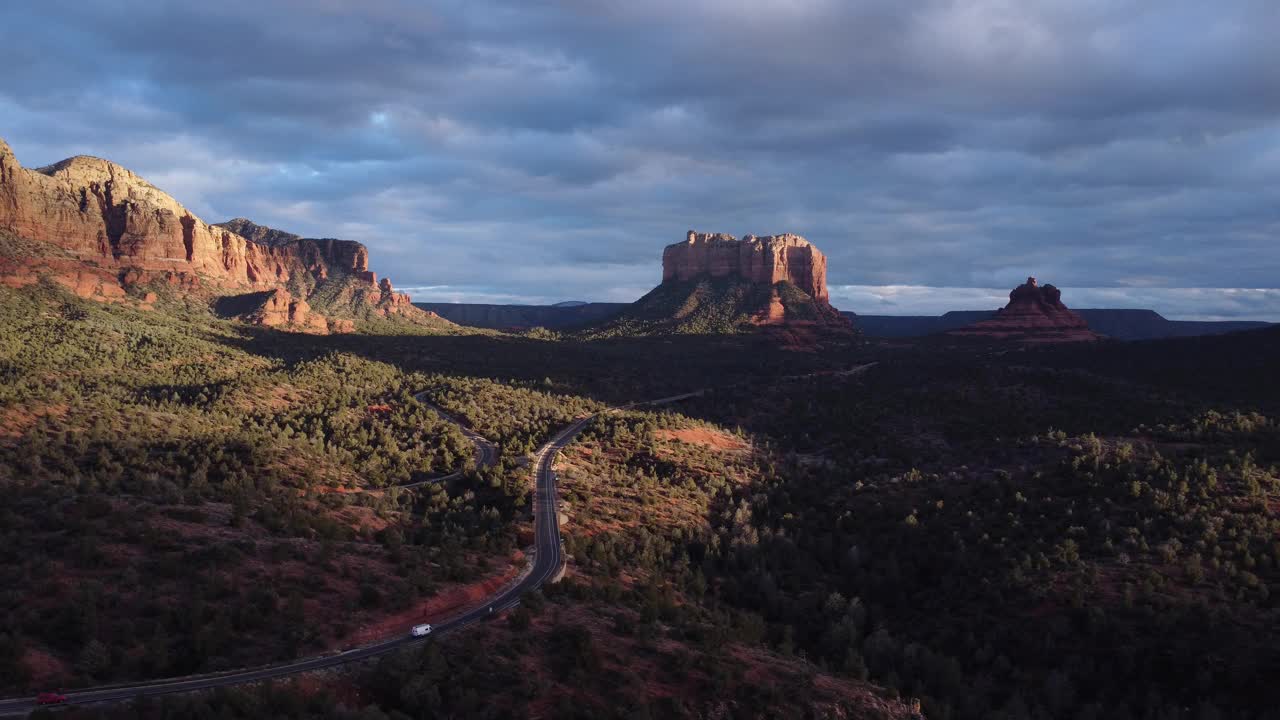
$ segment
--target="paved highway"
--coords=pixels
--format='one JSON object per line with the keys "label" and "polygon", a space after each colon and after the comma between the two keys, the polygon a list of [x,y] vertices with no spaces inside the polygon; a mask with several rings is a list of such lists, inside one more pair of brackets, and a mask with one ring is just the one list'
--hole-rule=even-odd
{"label": "paved highway", "polygon": [[[328,668],[384,654],[468,626],[516,605],[523,594],[535,589],[559,574],[563,560],[553,466],[556,453],[571,442],[590,420],[588,416],[560,431],[535,454],[535,560],[528,573],[480,605],[463,614],[441,621],[429,617],[422,620],[434,622],[432,634],[423,638],[410,637],[407,626],[404,635],[375,644],[342,652],[309,658],[283,664],[200,676],[81,690],[67,693],[67,704],[83,705],[124,701],[136,698],[208,689],[254,682]],[[0,716],[23,716],[36,709],[34,698],[0,699]],[[463,431],[476,444],[479,464],[490,465],[497,461],[497,453],[493,444],[464,427]],[[450,475],[426,482],[439,482]],[[442,413],[448,420],[457,421],[446,413]]]}
{"label": "paved highway", "polygon": [[[463,434],[475,447],[477,467],[487,467],[496,464],[498,457],[497,447],[493,442],[476,433],[455,417],[440,407],[426,400],[427,392],[423,391],[415,395],[414,399],[430,408],[445,420],[457,426]],[[461,476],[465,470],[460,469],[446,475],[402,484],[397,486],[406,489],[413,489],[424,485],[442,482],[454,479]]]}
{"label": "paved highway", "polygon": [[[518,580],[470,611],[443,621],[423,618],[434,623],[432,635],[422,638],[411,637],[406,627],[404,635],[363,647],[282,664],[251,669],[117,686],[91,688],[67,693],[67,704],[83,705],[126,701],[135,698],[201,690],[255,682],[323,669],[377,656],[465,627],[517,605],[521,596],[548,581],[557,579],[562,570],[563,554],[559,529],[558,503],[553,465],[557,453],[571,442],[595,416],[578,419],[564,428],[538,450],[534,457],[535,493],[534,512],[535,534],[535,556],[532,568]],[[455,418],[440,408],[432,406],[445,419],[458,425],[476,447],[478,466],[489,466],[497,462],[497,450],[494,444],[463,425]],[[33,697],[0,700],[0,717],[24,716],[37,708]],[[634,403],[605,412],[613,412],[639,406],[661,405],[704,394],[705,389],[650,401]],[[460,476],[459,472],[401,486],[411,488]],[[876,363],[871,363],[837,374],[848,375],[860,373]],[[414,398],[429,405],[421,392]]]}

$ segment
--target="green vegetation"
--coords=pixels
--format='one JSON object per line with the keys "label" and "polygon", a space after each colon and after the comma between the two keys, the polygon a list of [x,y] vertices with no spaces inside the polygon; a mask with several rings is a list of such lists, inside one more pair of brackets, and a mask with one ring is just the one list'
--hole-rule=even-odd
{"label": "green vegetation", "polygon": [[[106,717],[479,717],[907,716],[912,698],[932,718],[1265,718],[1280,699],[1270,677],[1280,664],[1280,386],[1265,382],[1280,357],[1280,333],[1179,342],[1029,350],[931,342],[908,348],[851,344],[820,353],[783,353],[752,334],[581,340],[549,335],[360,334],[320,337],[274,332],[218,320],[199,304],[163,297],[152,312],[76,300],[53,286],[0,291],[0,491],[0,675],[14,692],[245,665],[357,642],[361,626],[423,604],[452,585],[501,572],[528,538],[530,473],[517,460],[574,419],[614,404],[709,388],[669,410],[613,412],[598,416],[559,460],[568,578],[484,627],[358,668],[322,691],[300,686],[228,691],[105,710]],[[417,392],[504,447],[498,467],[476,471],[467,439],[411,396]],[[689,334],[720,325],[718,291],[709,286],[682,296]],[[394,487],[460,468],[462,476],[409,492]],[[821,375],[873,360],[879,364],[853,376]]]}
{"label": "green vegetation", "polygon": [[469,328],[454,325],[437,317],[420,312],[415,308],[403,314],[390,317],[384,315],[377,304],[381,290],[362,279],[347,275],[333,277],[319,283],[313,288],[298,296],[307,298],[314,312],[331,317],[354,320],[359,331],[381,336],[429,334],[466,334],[474,331]]}
{"label": "green vegetation", "polygon": [[[514,383],[505,384],[483,379],[434,376],[427,380],[427,399],[461,419],[477,433],[500,444],[504,454],[515,456],[531,452],[548,440],[555,431],[570,424],[576,419],[605,409],[603,404],[575,396],[555,394]],[[543,388],[552,386],[549,380],[539,384]]]}
{"label": "green vegetation", "polygon": [[457,637],[388,655],[375,663],[354,669],[349,676],[360,687],[358,696],[341,683],[269,684],[263,687],[222,689],[203,695],[145,699],[96,711],[72,709],[59,717],[134,720],[189,717],[372,720],[431,717],[498,719],[538,716],[575,719],[670,718],[674,720],[709,717],[768,718],[852,717],[881,720],[909,717],[906,705],[861,686],[853,687],[814,672],[800,661],[727,644],[694,648],[653,639],[633,631],[629,613],[582,606],[583,601],[562,593],[549,601],[539,601]]}
{"label": "green vegetation", "polygon": [[[600,326],[580,331],[583,337],[591,339],[632,336],[680,334],[735,334],[752,328],[752,316],[769,308],[771,287],[727,278],[677,282],[663,282],[614,319]],[[787,290],[786,297],[796,304],[812,303],[812,299],[788,283],[779,283],[779,287]]]}
{"label": "green vegetation", "polygon": [[346,642],[358,623],[408,607],[444,587],[498,570],[516,546],[516,527],[527,515],[527,489],[518,473],[498,468],[406,493],[393,487],[473,466],[473,448],[457,429],[411,397],[429,378],[341,351],[290,361],[251,351],[251,329],[212,319],[206,311],[176,307],[150,312],[80,300],[50,284],[17,291],[0,291],[0,488],[7,498],[0,515],[0,656],[8,691],[24,688],[34,663],[64,686],[162,676],[266,662]]}
{"label": "green vegetation", "polygon": [[[712,394],[686,403],[684,410],[756,431],[752,469],[740,452],[671,452],[657,434],[689,427],[688,419],[668,415],[618,420],[588,436],[565,472],[566,496],[581,507],[567,544],[590,581],[588,595],[629,603],[655,622],[769,644],[781,653],[799,653],[820,666],[922,698],[926,717],[1187,717],[1263,717],[1276,698],[1268,676],[1278,659],[1280,536],[1280,436],[1275,422],[1257,412],[1199,410],[1196,401],[1105,375],[998,362],[971,356],[899,356],[855,380],[812,379]],[[702,521],[672,524],[673,506]],[[580,498],[575,481],[599,477]],[[1254,401],[1273,407],[1275,397],[1256,392]]]}

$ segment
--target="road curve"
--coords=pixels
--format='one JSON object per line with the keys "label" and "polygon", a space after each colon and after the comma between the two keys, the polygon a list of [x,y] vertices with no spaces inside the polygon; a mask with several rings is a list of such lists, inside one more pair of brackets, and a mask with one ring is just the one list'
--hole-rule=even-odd
{"label": "road curve", "polygon": [[[460,420],[442,408],[426,399],[427,391],[417,393],[413,396],[416,401],[428,407],[438,414],[441,418],[457,426],[464,436],[472,443],[475,448],[477,467],[487,467],[495,465],[498,459],[497,447],[493,442],[475,432]],[[396,485],[403,489],[411,489],[430,484],[438,483],[458,478],[465,472],[462,468],[449,474]]]}
{"label": "road curve", "polygon": [[[555,456],[578,435],[598,414],[581,418],[556,433],[534,456],[534,494],[535,560],[529,572],[484,603],[463,614],[434,624],[432,635],[416,639],[407,634],[367,646],[271,666],[150,682],[85,689],[67,693],[67,704],[86,705],[125,701],[137,698],[203,690],[255,682],[335,667],[351,662],[371,658],[463,628],[517,605],[522,595],[557,577],[563,565],[554,465]],[[447,412],[425,401],[423,392],[414,398],[429,405],[445,419],[458,425],[476,447],[478,465],[487,466],[497,463],[497,450],[493,443],[472,431]],[[24,716],[38,708],[33,697],[0,700],[0,717]],[[704,394],[707,388],[692,392],[618,407],[602,412],[617,412],[640,406],[662,405]],[[411,488],[460,476],[459,472],[399,486]],[[836,374],[853,376],[875,365],[870,363]],[[784,379],[796,379],[810,376],[791,376]]]}
{"label": "road curve", "polygon": [[[127,701],[136,698],[202,690],[255,682],[334,667],[355,661],[371,658],[463,628],[516,605],[523,594],[539,587],[559,572],[563,561],[553,465],[556,454],[576,437],[592,418],[588,417],[578,420],[561,430],[535,454],[535,560],[529,573],[482,604],[465,613],[434,624],[432,635],[427,638],[414,638],[407,634],[370,645],[346,651],[308,658],[277,665],[190,677],[108,687],[92,688],[66,693],[68,705],[86,705]],[[0,716],[23,716],[38,708],[33,697],[0,700]],[[463,432],[476,444],[479,465],[491,465],[497,461],[496,449],[491,442],[463,427]],[[440,482],[453,474],[423,482]],[[442,412],[445,418],[456,423],[454,418]]]}

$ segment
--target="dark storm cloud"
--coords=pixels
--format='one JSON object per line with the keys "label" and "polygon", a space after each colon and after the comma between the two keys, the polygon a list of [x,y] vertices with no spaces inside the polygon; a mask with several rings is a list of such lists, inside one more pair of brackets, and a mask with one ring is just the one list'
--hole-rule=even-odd
{"label": "dark storm cloud", "polygon": [[82,152],[110,157],[142,173],[212,221],[239,214],[306,234],[354,237],[371,245],[376,269],[437,298],[630,299],[657,281],[660,250],[690,227],[736,233],[800,232],[828,252],[832,285],[849,286],[846,303],[938,302],[969,302],[1035,274],[1100,301],[1167,303],[1173,313],[1280,317],[1277,293],[1194,292],[1188,288],[1275,288],[1280,274],[1280,72],[1280,5],[1263,1],[1020,0],[814,1],[652,0],[644,3],[483,1],[426,3],[404,1],[53,2],[4,9],[6,71],[0,78],[0,132],[30,166]]}

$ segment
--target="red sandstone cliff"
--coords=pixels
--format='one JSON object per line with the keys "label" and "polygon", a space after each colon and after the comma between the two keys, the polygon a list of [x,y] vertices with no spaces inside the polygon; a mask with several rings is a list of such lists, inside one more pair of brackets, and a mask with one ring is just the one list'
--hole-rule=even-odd
{"label": "red sandstone cliff", "polygon": [[[240,218],[216,226],[205,223],[170,196],[127,169],[101,158],[78,156],[35,170],[22,167],[7,144],[0,138],[0,230],[57,249],[44,257],[0,259],[0,282],[14,287],[34,283],[38,274],[49,275],[78,294],[102,300],[124,300],[126,286],[158,280],[187,291],[207,287],[214,295],[302,287],[337,277],[354,284],[345,294],[380,315],[431,318],[435,316],[413,308],[407,295],[394,293],[388,280],[380,286],[368,266],[368,249],[358,242],[334,239],[310,239],[255,224]],[[286,292],[269,296],[260,310],[245,319],[314,332],[323,331],[327,319],[311,312],[305,298],[295,298]],[[329,326],[345,331],[351,323],[328,322]]]}
{"label": "red sandstone cliff", "polygon": [[702,276],[719,277],[738,277],[753,283],[767,284],[788,281],[818,301],[828,302],[826,279],[826,257],[803,237],[791,234],[759,237],[750,234],[739,240],[728,234],[696,233],[690,229],[685,242],[668,245],[663,252],[663,281],[685,281]]}
{"label": "red sandstone cliff", "polygon": [[284,283],[300,273],[323,279],[333,270],[367,272],[368,251],[356,241],[296,241],[277,245],[257,244],[228,229],[205,223],[172,198],[126,168],[96,157],[78,156],[33,171],[20,165],[7,144],[0,140],[0,227],[19,236],[56,245],[81,260],[104,268],[129,267],[148,273],[191,274],[220,287],[261,287]]}
{"label": "red sandstone cliff", "polygon": [[950,331],[948,335],[1028,342],[1073,342],[1098,340],[1101,336],[1089,330],[1087,323],[1081,316],[1067,308],[1061,301],[1061,290],[1050,284],[1039,286],[1035,277],[1029,277],[1027,281],[1010,292],[1010,302],[993,317],[966,327]]}

